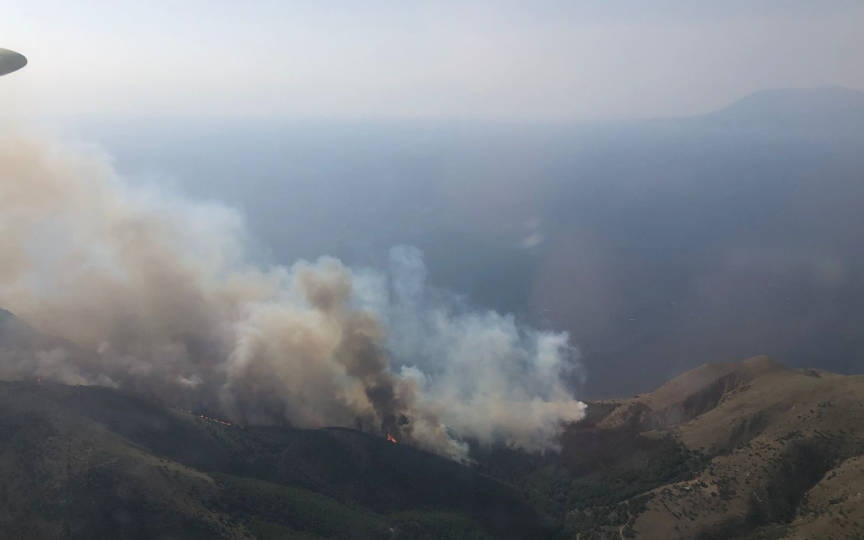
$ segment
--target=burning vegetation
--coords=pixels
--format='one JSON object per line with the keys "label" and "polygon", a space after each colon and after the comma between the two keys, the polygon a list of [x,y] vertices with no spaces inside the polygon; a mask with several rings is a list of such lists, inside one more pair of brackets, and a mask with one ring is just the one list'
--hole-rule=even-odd
{"label": "burning vegetation", "polygon": [[207,422],[219,424],[225,426],[233,426],[232,422],[213,417],[201,413],[196,416],[201,420]]}

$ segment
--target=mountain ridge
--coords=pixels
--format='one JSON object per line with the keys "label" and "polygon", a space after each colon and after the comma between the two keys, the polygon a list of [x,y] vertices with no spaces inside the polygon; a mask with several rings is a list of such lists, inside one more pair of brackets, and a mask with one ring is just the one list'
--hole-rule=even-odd
{"label": "mountain ridge", "polygon": [[864,120],[864,91],[838,86],[804,88],[779,88],[756,91],[714,111],[690,118],[690,120],[713,123],[738,129],[760,126],[782,130],[811,131],[821,134],[829,133],[835,135],[861,131]]}
{"label": "mountain ridge", "polygon": [[[471,462],[463,464],[349,428],[296,429],[289,426],[240,426],[202,411],[168,409],[149,399],[109,387],[60,385],[45,378],[0,382],[0,523],[6,537],[65,538],[457,538],[824,538],[833,533],[848,537],[864,534],[860,484],[864,471],[864,376],[790,368],[764,355],[738,362],[706,364],[683,373],[652,391],[632,397],[589,402],[586,419],[564,427],[558,452],[528,453],[503,446],[471,444]],[[31,355],[45,340],[0,339],[0,355]]]}

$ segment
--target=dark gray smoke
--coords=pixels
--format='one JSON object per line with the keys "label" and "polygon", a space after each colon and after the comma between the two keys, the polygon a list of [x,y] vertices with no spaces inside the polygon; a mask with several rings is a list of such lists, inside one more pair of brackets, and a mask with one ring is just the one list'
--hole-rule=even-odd
{"label": "dark gray smoke", "polygon": [[36,376],[74,384],[100,384],[127,388],[179,406],[208,406],[244,423],[288,423],[302,427],[341,425],[382,433],[458,459],[466,456],[465,438],[535,450],[554,447],[563,423],[580,420],[586,407],[568,393],[560,377],[575,366],[575,355],[566,335],[521,328],[512,317],[467,309],[453,296],[427,288],[422,253],[411,247],[394,248],[388,274],[351,269],[332,257],[261,269],[247,262],[245,226],[236,212],[219,204],[194,203],[156,190],[132,189],[112,169],[108,158],[93,148],[77,148],[7,128],[0,140],[0,303],[55,340],[30,354],[0,352],[0,376],[8,379]]}

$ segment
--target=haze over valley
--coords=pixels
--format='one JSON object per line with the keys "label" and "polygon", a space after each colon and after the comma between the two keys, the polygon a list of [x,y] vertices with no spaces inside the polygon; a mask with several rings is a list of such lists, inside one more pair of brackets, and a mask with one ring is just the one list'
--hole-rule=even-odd
{"label": "haze over valley", "polygon": [[[688,118],[580,124],[545,124],[424,121],[376,123],[372,122],[255,121],[178,119],[84,124],[78,132],[107,146],[119,170],[135,183],[167,185],[196,199],[229,201],[242,212],[257,243],[259,260],[285,264],[330,253],[350,265],[384,268],[392,246],[411,245],[423,250],[431,284],[464,296],[473,305],[488,306],[541,328],[567,332],[582,354],[585,381],[580,396],[614,396],[643,391],[705,361],[727,361],[765,352],[794,365],[811,365],[848,373],[860,371],[861,228],[856,225],[864,194],[861,185],[864,93],[841,88],[763,91],[710,114]],[[621,369],[639,376],[620,379]]]}

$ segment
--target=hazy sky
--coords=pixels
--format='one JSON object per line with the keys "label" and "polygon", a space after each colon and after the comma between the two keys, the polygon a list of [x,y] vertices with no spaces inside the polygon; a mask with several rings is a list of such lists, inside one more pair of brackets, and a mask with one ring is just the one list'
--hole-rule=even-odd
{"label": "hazy sky", "polygon": [[766,88],[835,85],[864,89],[864,0],[675,0],[403,1],[373,0],[299,1],[125,1],[5,0],[0,9],[0,46],[18,50],[30,58],[29,68],[2,81],[0,96],[7,112],[47,115],[291,115],[341,117],[494,117],[544,119],[683,115],[708,111],[753,91]]}

